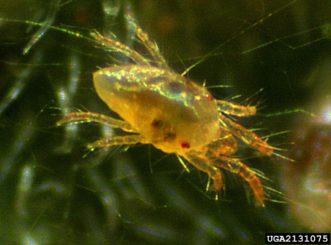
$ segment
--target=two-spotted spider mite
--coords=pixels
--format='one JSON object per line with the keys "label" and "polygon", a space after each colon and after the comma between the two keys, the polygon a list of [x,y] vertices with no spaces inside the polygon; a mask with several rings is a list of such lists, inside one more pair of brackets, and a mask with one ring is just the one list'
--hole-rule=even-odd
{"label": "two-spotted spider mite", "polygon": [[58,125],[69,123],[83,123],[96,122],[114,128],[118,128],[129,134],[104,138],[88,145],[88,149],[106,148],[118,145],[150,144],[166,153],[173,153],[187,161],[199,170],[207,174],[212,181],[212,190],[218,192],[223,188],[223,169],[240,176],[246,181],[253,193],[257,204],[263,207],[266,198],[264,189],[260,178],[256,172],[247,166],[237,158],[232,155],[238,150],[238,139],[263,154],[268,156],[272,155],[274,148],[263,140],[253,132],[230,119],[228,115],[239,117],[253,116],[256,112],[255,106],[243,106],[214,98],[206,88],[173,71],[166,62],[155,43],[151,41],[148,35],[136,24],[132,18],[127,17],[135,31],[136,36],[149,54],[148,58],[117,40],[107,37],[95,32],[91,34],[98,43],[111,51],[116,52],[130,59],[133,63],[116,65],[100,69],[93,74],[93,83],[99,97],[106,103],[109,108],[120,116],[122,120],[96,113],[86,112],[72,112],[59,121]]}

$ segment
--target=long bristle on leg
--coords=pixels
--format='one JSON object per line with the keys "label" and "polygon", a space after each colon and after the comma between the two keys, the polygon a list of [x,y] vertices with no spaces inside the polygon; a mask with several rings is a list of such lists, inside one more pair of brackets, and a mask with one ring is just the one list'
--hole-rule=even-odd
{"label": "long bristle on leg", "polygon": [[215,159],[215,166],[222,168],[240,176],[245,180],[250,187],[254,195],[256,202],[257,205],[263,207],[265,206],[265,198],[266,200],[264,188],[260,178],[258,177],[256,172],[247,166],[238,159],[234,158],[224,157],[220,157],[219,159]]}
{"label": "long bristle on leg", "polygon": [[269,156],[273,154],[275,148],[271,146],[265,141],[252,131],[244,127],[239,124],[234,122],[228,118],[224,116],[220,115],[220,122],[223,127],[228,130],[239,139],[243,141],[246,144],[256,149],[261,153],[264,155]]}
{"label": "long bristle on leg", "polygon": [[201,171],[207,174],[212,181],[211,191],[219,192],[224,188],[223,177],[221,170],[218,167],[214,166],[206,156],[200,152],[197,152],[193,151],[183,156],[186,160],[196,168]]}

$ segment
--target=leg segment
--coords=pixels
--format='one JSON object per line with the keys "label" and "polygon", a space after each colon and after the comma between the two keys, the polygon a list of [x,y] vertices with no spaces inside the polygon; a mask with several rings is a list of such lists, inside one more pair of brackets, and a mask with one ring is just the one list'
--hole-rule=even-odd
{"label": "leg segment", "polygon": [[183,156],[187,161],[199,170],[207,174],[212,181],[212,190],[216,192],[219,192],[223,187],[223,177],[221,172],[220,169],[213,165],[205,156],[199,153],[201,152],[191,151]]}
{"label": "leg segment", "polygon": [[214,160],[215,164],[215,166],[225,169],[235,174],[237,174],[241,176],[248,184],[253,192],[257,205],[264,207],[265,195],[264,189],[262,183],[260,179],[257,175],[255,171],[251,169],[240,161],[239,159],[224,157],[220,157],[220,158],[216,160],[217,159]]}
{"label": "leg segment", "polygon": [[252,131],[234,122],[228,118],[220,114],[220,122],[222,127],[244,142],[246,144],[256,149],[261,153],[268,156],[272,155],[274,148],[268,144],[268,143],[263,140],[256,134]]}
{"label": "leg segment", "polygon": [[121,42],[116,40],[109,37],[106,37],[97,32],[92,32],[91,35],[96,41],[99,44],[109,50],[115,52],[117,52],[127,57],[133,61],[134,62],[140,65],[150,65],[148,59],[144,57],[137,52]]}
{"label": "leg segment", "polygon": [[217,100],[217,103],[219,111],[222,113],[239,117],[247,117],[252,116],[256,114],[256,107],[254,106],[243,106],[238,104],[232,103],[222,100]]}
{"label": "leg segment", "polygon": [[119,128],[127,132],[135,132],[135,131],[127,122],[100,114],[96,113],[88,112],[71,112],[63,118],[56,123],[57,126],[61,126],[65,124],[78,124],[94,122],[94,123],[98,123],[114,128]]}
{"label": "leg segment", "polygon": [[157,66],[162,68],[169,69],[169,68],[164,58],[161,54],[157,45],[155,42],[151,41],[147,33],[144,32],[137,24],[133,18],[130,15],[126,16],[126,17],[129,23],[133,28],[135,31],[136,35],[141,42],[152,57]]}
{"label": "leg segment", "polygon": [[208,158],[212,158],[220,156],[228,156],[234,154],[237,150],[237,143],[236,139],[229,133],[227,132],[223,132],[222,131],[223,135],[220,135],[220,138],[208,144],[207,149],[208,147]]}
{"label": "leg segment", "polygon": [[141,143],[141,136],[139,135],[128,135],[126,136],[114,136],[110,138],[104,138],[92,143],[87,145],[87,148],[91,151],[93,151],[98,148],[109,148],[118,145],[130,145],[134,144]]}

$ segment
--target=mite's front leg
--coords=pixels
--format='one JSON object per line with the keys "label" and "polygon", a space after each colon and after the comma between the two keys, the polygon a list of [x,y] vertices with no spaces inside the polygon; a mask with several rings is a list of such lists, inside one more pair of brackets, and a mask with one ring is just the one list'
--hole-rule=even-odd
{"label": "mite's front leg", "polygon": [[230,132],[237,138],[241,140],[246,144],[256,149],[261,153],[268,156],[272,155],[273,151],[275,148],[269,145],[266,141],[262,140],[259,136],[252,131],[244,127],[239,124],[234,122],[220,113],[219,118],[220,116],[220,123],[222,127],[226,130]]}
{"label": "mite's front leg", "polygon": [[222,168],[240,176],[247,182],[253,192],[257,205],[264,207],[265,195],[264,189],[261,180],[257,175],[255,171],[251,169],[239,160],[240,159],[225,157],[221,157],[213,159],[214,165],[218,167]]}
{"label": "mite's front leg", "polygon": [[247,117],[252,116],[256,114],[256,107],[254,106],[244,106],[226,101],[224,100],[217,100],[217,103],[219,111],[228,115],[231,115],[239,117]]}
{"label": "mite's front leg", "polygon": [[[204,154],[204,153],[196,151],[191,151],[182,156],[187,160],[187,161],[199,170],[207,174],[212,181],[212,185],[211,189],[216,192],[217,192],[221,191],[224,186],[223,183],[223,177],[220,169],[213,165],[210,161]],[[209,185],[208,187],[207,185],[207,191],[208,189]]]}

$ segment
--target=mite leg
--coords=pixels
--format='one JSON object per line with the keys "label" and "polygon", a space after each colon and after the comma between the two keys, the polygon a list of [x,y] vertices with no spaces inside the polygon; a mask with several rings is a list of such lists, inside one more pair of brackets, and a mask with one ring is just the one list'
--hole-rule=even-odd
{"label": "mite leg", "polygon": [[268,156],[272,155],[274,148],[275,147],[270,146],[267,142],[263,140],[256,134],[252,131],[234,122],[228,118],[220,114],[220,120],[221,126],[225,128],[226,130],[230,132],[239,139],[243,141],[246,144],[256,149],[261,153]]}
{"label": "mite leg", "polygon": [[118,145],[131,145],[141,143],[142,139],[140,135],[129,135],[125,136],[114,136],[110,138],[104,138],[96,141],[87,145],[87,148],[91,151],[93,151],[98,148],[109,148]]}
{"label": "mite leg", "polygon": [[165,69],[169,69],[168,65],[160,52],[158,47],[156,43],[150,40],[150,39],[147,33],[142,30],[137,24],[133,18],[129,15],[127,15],[126,18],[135,31],[136,35],[140,41],[141,42],[152,57],[157,66]]}
{"label": "mite leg", "polygon": [[256,114],[256,107],[254,106],[243,106],[238,104],[232,103],[222,100],[217,100],[217,103],[219,111],[226,114],[235,116],[240,117],[245,117],[252,116]]}
{"label": "mite leg", "polygon": [[221,191],[224,185],[223,184],[223,177],[220,169],[215,166],[205,157],[203,155],[201,156],[200,152],[191,152],[184,155],[183,156],[187,161],[199,170],[207,174],[212,181],[212,190],[216,192],[217,192]]}
{"label": "mite leg", "polygon": [[207,156],[208,158],[212,158],[220,156],[226,156],[233,155],[237,150],[238,149],[237,144],[237,140],[229,133],[224,131],[222,136],[220,134],[220,138],[208,144],[207,147],[208,151],[207,152]]}
{"label": "mite leg", "polygon": [[121,42],[116,40],[109,37],[106,37],[97,32],[92,32],[91,35],[96,41],[99,44],[104,47],[108,50],[113,52],[117,52],[127,57],[133,61],[134,62],[141,65],[150,65],[149,60],[141,55],[137,52]]}
{"label": "mite leg", "polygon": [[253,192],[257,205],[264,207],[265,195],[264,189],[261,181],[256,172],[244,164],[238,159],[225,157],[220,157],[220,158],[216,160],[217,159],[214,160],[215,164],[215,166],[222,168],[240,176],[247,182]]}
{"label": "mite leg", "polygon": [[92,122],[97,123],[108,126],[114,128],[119,128],[127,132],[136,132],[131,126],[131,125],[124,121],[100,114],[96,113],[88,112],[71,112],[63,118],[56,123],[57,126],[61,126],[65,124],[77,124],[88,123]]}

